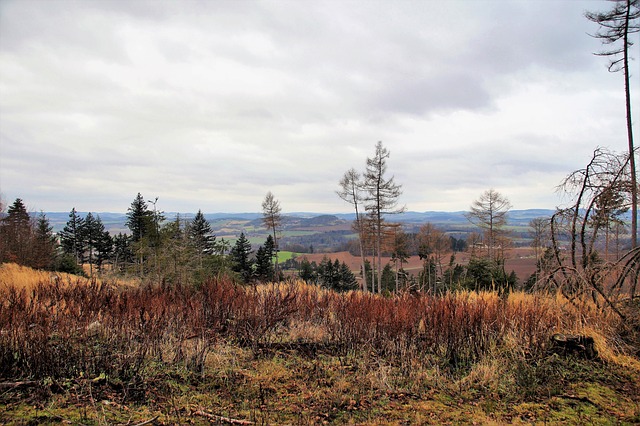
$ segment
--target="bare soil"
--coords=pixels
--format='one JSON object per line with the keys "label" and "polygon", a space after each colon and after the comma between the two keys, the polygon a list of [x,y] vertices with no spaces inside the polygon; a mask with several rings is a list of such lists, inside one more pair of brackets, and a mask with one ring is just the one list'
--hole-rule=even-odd
{"label": "bare soil", "polygon": [[[507,253],[506,268],[507,272],[515,271],[521,283],[535,272],[536,262],[533,250],[530,248],[514,248]],[[353,272],[359,272],[361,260],[360,257],[354,256],[348,252],[344,251],[343,252],[327,253],[318,253],[299,255],[299,259],[306,257],[310,262],[320,263],[324,257],[346,263]],[[403,266],[405,270],[411,274],[417,275],[422,268],[422,260],[417,256],[412,256]],[[455,262],[459,264],[466,265],[470,259],[470,254],[466,252],[457,252],[455,255]],[[443,256],[442,262],[444,268],[448,264],[452,253],[450,252]],[[391,263],[390,257],[383,257],[382,264]]]}

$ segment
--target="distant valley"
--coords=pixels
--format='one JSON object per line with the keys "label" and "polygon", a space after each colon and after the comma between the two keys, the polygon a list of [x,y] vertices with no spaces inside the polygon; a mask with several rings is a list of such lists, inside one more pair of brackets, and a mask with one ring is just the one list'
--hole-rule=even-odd
{"label": "distant valley", "polygon": [[[283,213],[281,232],[281,243],[294,251],[314,249],[318,251],[328,252],[343,249],[345,244],[355,236],[351,228],[352,223],[355,218],[355,213],[323,214],[308,212]],[[262,223],[262,213],[210,213],[204,215],[211,225],[216,237],[234,241],[242,231],[254,245],[260,245],[266,237],[267,232]],[[433,211],[425,212],[410,212],[388,217],[388,221],[401,223],[406,232],[417,232],[422,225],[428,222],[457,238],[463,238],[470,232],[477,231],[477,228],[466,219],[464,211],[450,212]],[[510,210],[508,225],[515,243],[524,245],[529,237],[529,220],[539,217],[550,217],[554,211],[547,209]],[[126,226],[126,214],[122,213],[100,212],[93,215],[99,215],[106,228],[112,235],[130,232]],[[45,212],[55,232],[62,230],[69,218],[69,212]],[[178,215],[181,221],[189,221],[194,217],[194,213],[185,213],[165,212],[166,221],[175,220]],[[78,212],[83,217],[87,212]]]}

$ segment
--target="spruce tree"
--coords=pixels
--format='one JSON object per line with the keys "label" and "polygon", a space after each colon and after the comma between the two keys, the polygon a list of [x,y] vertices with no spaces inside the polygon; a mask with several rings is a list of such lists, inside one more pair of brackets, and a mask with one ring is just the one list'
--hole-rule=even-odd
{"label": "spruce tree", "polygon": [[38,216],[35,229],[34,250],[34,264],[31,266],[42,269],[50,269],[54,266],[55,256],[56,240],[53,233],[53,228],[45,214],[41,212]]}
{"label": "spruce tree", "polygon": [[243,232],[242,232],[231,250],[230,255],[232,262],[232,270],[240,275],[241,279],[246,283],[250,282],[253,274],[253,263],[250,258],[252,252],[250,243],[246,238]]}
{"label": "spruce tree", "polygon": [[202,255],[209,255],[213,254],[216,245],[215,243],[216,237],[213,235],[211,226],[204,216],[200,209],[190,224],[189,229],[189,234],[190,240],[194,247],[200,260],[200,266],[202,266]]}
{"label": "spruce tree", "polygon": [[86,216],[84,220],[84,225],[81,233],[83,241],[86,246],[86,256],[85,260],[87,260],[90,266],[90,274],[93,275],[94,254],[95,248],[99,233],[98,229],[98,225],[96,222],[96,220],[90,211]]}
{"label": "spruce tree", "polygon": [[274,251],[274,245],[272,236],[269,235],[264,245],[259,247],[256,253],[256,277],[262,281],[273,281],[275,276],[274,268],[272,262]]}
{"label": "spruce tree", "polygon": [[112,240],[105,228],[99,216],[94,217],[92,213],[88,213],[85,218],[85,222],[82,230],[83,240],[86,245],[86,249],[88,257],[87,259],[90,265],[91,275],[93,272],[93,264],[97,265],[99,270],[101,270],[102,263],[109,257],[112,251]]}
{"label": "spruce tree", "polygon": [[2,220],[0,230],[0,240],[3,252],[0,260],[14,262],[28,266],[31,252],[32,225],[31,218],[22,200],[18,197],[7,210],[7,214]]}
{"label": "spruce tree", "polygon": [[69,219],[63,229],[59,234],[61,245],[64,253],[71,255],[75,260],[77,264],[81,264],[84,256],[85,246],[83,238],[83,230],[85,222],[84,218],[79,216],[74,207],[69,214]]}
{"label": "spruce tree", "polygon": [[339,270],[338,274],[340,278],[336,290],[343,291],[356,290],[358,287],[357,279],[346,263],[342,262],[339,267]]}
{"label": "spruce tree", "polygon": [[310,262],[305,256],[300,263],[300,269],[298,275],[301,279],[308,283],[316,283],[316,273],[315,262]]}
{"label": "spruce tree", "polygon": [[141,240],[151,232],[153,228],[153,212],[149,211],[146,203],[142,195],[139,192],[126,213],[127,218],[126,225],[130,229],[133,242],[138,242]]}
{"label": "spruce tree", "polygon": [[118,233],[113,239],[113,257],[114,267],[119,270],[123,270],[127,264],[133,263],[133,253],[131,249],[131,238],[127,235],[122,233]]}

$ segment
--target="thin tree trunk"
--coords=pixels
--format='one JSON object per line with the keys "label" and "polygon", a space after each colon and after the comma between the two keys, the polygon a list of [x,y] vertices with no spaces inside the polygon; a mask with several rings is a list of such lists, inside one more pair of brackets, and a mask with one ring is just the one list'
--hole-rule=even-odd
{"label": "thin tree trunk", "polygon": [[637,236],[638,230],[637,226],[638,214],[638,188],[636,172],[635,154],[633,138],[632,121],[629,72],[628,55],[628,42],[629,24],[631,9],[631,0],[627,0],[623,44],[623,59],[626,109],[627,133],[630,159],[631,179],[632,214],[631,233],[631,243],[632,249],[637,247]]}

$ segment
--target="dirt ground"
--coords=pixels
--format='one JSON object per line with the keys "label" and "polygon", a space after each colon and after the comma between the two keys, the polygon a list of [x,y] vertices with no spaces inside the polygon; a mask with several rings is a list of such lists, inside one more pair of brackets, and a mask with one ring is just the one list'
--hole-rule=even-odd
{"label": "dirt ground", "polygon": [[[525,281],[529,276],[535,272],[536,263],[534,254],[532,248],[515,248],[508,251],[505,270],[508,272],[514,271],[521,282]],[[337,259],[341,262],[345,262],[354,273],[360,271],[360,258],[352,255],[348,252],[337,252],[333,253],[317,253],[300,255],[299,259],[305,257],[310,261],[314,261],[319,264],[325,256],[333,260]],[[417,275],[422,267],[422,262],[418,256],[412,256],[404,266],[404,269],[411,274]],[[459,264],[466,265],[468,262],[470,254],[466,252],[459,252],[455,254],[455,262]],[[442,258],[443,268],[448,264],[452,253],[448,253]],[[384,265],[391,260],[387,257],[383,257],[382,261]]]}

